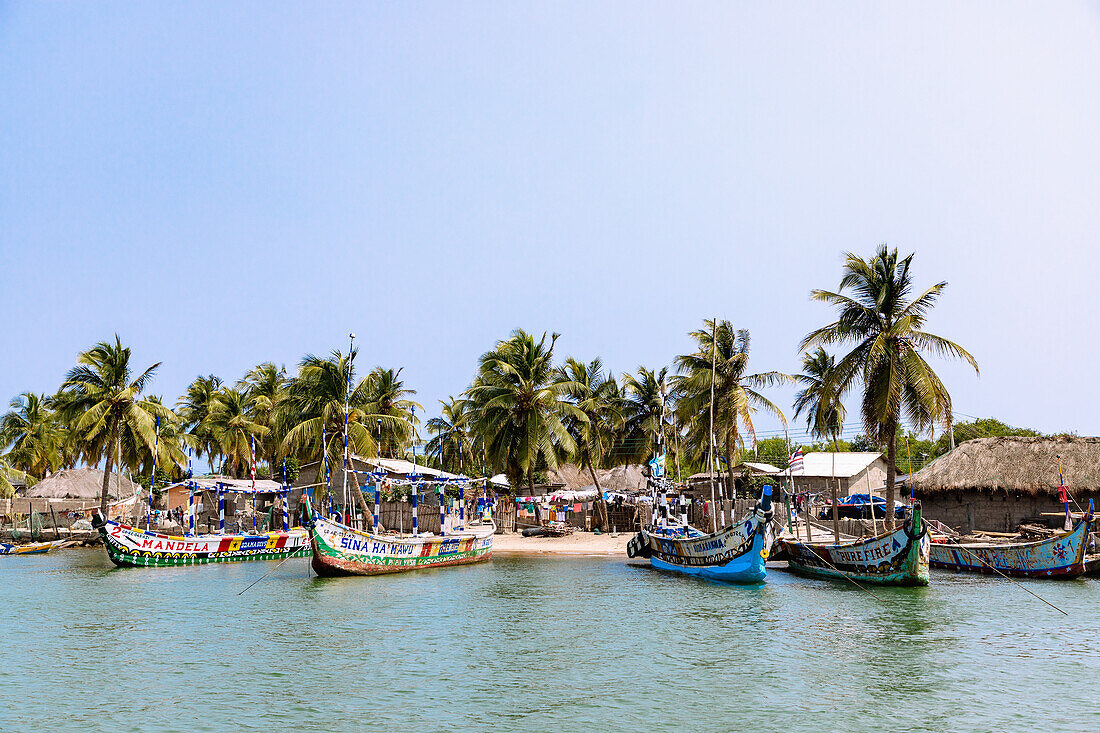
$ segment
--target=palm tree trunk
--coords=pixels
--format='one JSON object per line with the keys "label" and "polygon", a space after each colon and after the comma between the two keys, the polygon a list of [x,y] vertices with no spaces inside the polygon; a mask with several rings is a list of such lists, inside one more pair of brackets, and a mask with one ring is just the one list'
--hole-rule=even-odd
{"label": "palm tree trunk", "polygon": [[[896,418],[891,418],[887,428],[887,441],[886,494],[886,508],[885,525],[888,531],[895,530],[894,512],[896,469],[895,463],[896,455],[896,442],[897,422]],[[872,501],[872,514],[873,512],[873,499]]]}
{"label": "palm tree trunk", "polygon": [[[356,474],[352,473],[351,475],[353,482],[355,499],[359,502],[364,524],[367,520],[367,516],[374,516],[373,504],[369,506],[359,484]],[[379,531],[385,530],[379,519]],[[373,527],[361,527],[369,531],[373,531]]]}
{"label": "palm tree trunk", "polygon": [[117,419],[112,419],[109,434],[109,440],[105,458],[104,473],[101,494],[100,509],[100,513],[104,519],[108,519],[109,486],[111,474],[114,462],[114,452],[117,441]]}
{"label": "palm tree trunk", "polygon": [[[527,477],[529,490],[528,495],[532,497],[534,496],[533,488],[534,484],[533,479],[533,469],[528,469]],[[536,518],[536,522],[540,527],[542,524],[542,514],[539,501],[535,501],[534,506]]]}
{"label": "palm tree trunk", "polygon": [[727,495],[732,502],[735,498],[735,476],[733,460],[733,440],[731,434],[727,434],[725,442],[725,456],[727,464]]}
{"label": "palm tree trunk", "polygon": [[594,529],[598,529],[602,532],[608,532],[608,516],[606,503],[603,498],[603,493],[596,474],[590,461],[586,462],[597,491],[597,497],[595,503],[595,516]]}

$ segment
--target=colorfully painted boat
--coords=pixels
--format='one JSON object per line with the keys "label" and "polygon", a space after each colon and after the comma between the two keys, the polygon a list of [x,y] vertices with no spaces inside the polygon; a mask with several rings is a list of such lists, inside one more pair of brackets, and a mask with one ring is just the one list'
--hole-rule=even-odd
{"label": "colorfully painted boat", "polygon": [[1082,576],[1086,571],[1086,554],[1093,518],[1091,511],[1076,523],[1070,531],[1047,539],[1032,542],[999,544],[989,543],[958,543],[947,537],[935,537],[931,543],[930,560],[932,567],[983,573],[999,573],[1011,576],[1039,578],[1067,579]]}
{"label": "colorfully painted boat", "polygon": [[105,520],[98,513],[93,519],[93,526],[98,529],[110,560],[120,567],[174,567],[212,563],[260,560],[282,560],[290,557],[307,555],[308,533],[302,528],[292,528],[287,531],[256,534],[209,534],[189,536],[167,535],[132,527],[112,520]]}
{"label": "colorfully painted boat", "polygon": [[807,542],[795,540],[781,540],[787,555],[789,569],[797,573],[822,578],[848,579],[871,584],[908,586],[927,585],[929,581],[929,549],[930,543],[927,526],[922,520],[919,503],[899,529],[872,537],[839,543]]}
{"label": "colorfully painted boat", "polygon": [[16,545],[4,543],[0,543],[0,555],[18,555],[41,554],[47,553],[56,546],[60,542],[41,542],[22,545]]}
{"label": "colorfully painted boat", "polygon": [[309,530],[313,567],[319,576],[328,577],[355,575],[373,575],[469,564],[490,559],[496,525],[490,520],[449,531],[442,535],[416,535],[382,534],[364,531],[315,515]]}
{"label": "colorfully painted boat", "polygon": [[627,556],[648,558],[652,567],[720,581],[739,583],[757,583],[766,579],[766,563],[774,537],[772,522],[771,486],[768,486],[752,511],[744,519],[716,532],[704,533],[684,523],[664,523],[652,524],[644,528],[628,543]]}

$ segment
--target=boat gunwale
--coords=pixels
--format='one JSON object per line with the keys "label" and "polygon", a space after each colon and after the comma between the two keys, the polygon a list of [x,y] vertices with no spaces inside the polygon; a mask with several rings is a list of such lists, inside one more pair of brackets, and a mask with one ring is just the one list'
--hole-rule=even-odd
{"label": "boat gunwale", "polygon": [[[937,541],[933,539],[932,544],[945,547],[962,547],[968,549],[1018,549],[1035,547],[1054,542],[1071,537],[1086,520],[1082,519],[1070,530],[1051,537],[1027,542],[989,543],[966,543],[954,541]],[[932,537],[950,540],[950,536],[940,534]]]}
{"label": "boat gunwale", "polygon": [[[422,543],[434,541],[453,539],[482,539],[495,535],[497,527],[494,521],[490,520],[488,524],[473,525],[492,529],[487,534],[471,530],[465,531],[460,530],[447,534],[403,534],[383,535],[354,528],[334,520],[319,516],[312,519],[310,524],[315,525],[319,520],[344,530],[372,540],[392,543],[397,542],[413,542]],[[308,536],[312,537],[313,533],[311,528],[306,528]]]}

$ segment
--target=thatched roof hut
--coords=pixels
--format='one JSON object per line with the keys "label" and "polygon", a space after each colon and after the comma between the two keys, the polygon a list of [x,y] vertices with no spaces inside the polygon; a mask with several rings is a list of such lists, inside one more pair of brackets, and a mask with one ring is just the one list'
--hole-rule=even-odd
{"label": "thatched roof hut", "polygon": [[[103,470],[92,468],[62,470],[42,480],[27,490],[25,496],[32,498],[46,498],[92,500],[98,500],[101,494],[104,474]],[[126,477],[115,474],[110,477],[109,494],[113,499],[125,499],[131,497],[142,489]]]}
{"label": "thatched roof hut", "polygon": [[[606,469],[595,469],[602,490],[626,493],[640,491],[646,487],[646,481],[642,466],[638,465],[624,465]],[[560,465],[556,472],[548,472],[550,481],[562,484],[569,490],[577,490],[594,485],[589,470],[573,464],[568,463]]]}
{"label": "thatched roof hut", "polygon": [[966,441],[911,476],[911,482],[916,492],[926,495],[942,492],[976,490],[1003,490],[1007,492],[1035,495],[1056,494],[1059,486],[1058,461],[1060,455],[1066,484],[1074,494],[1100,492],[1100,437],[1000,437],[982,438]]}

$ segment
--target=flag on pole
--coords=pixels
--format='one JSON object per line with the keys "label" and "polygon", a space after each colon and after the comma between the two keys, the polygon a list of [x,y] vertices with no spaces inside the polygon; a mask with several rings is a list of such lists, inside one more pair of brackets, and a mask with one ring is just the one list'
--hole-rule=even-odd
{"label": "flag on pole", "polygon": [[663,452],[662,454],[654,456],[654,458],[648,462],[651,470],[651,476],[654,478],[659,478],[664,476],[665,472],[665,455]]}
{"label": "flag on pole", "polygon": [[795,471],[802,472],[804,471],[803,451],[800,446],[795,452],[790,455],[788,463],[788,471],[793,474]]}
{"label": "flag on pole", "polygon": [[1065,514],[1064,529],[1069,532],[1072,528],[1072,523],[1069,504],[1069,495],[1068,490],[1065,485],[1060,454],[1058,457],[1059,485],[1059,500],[1064,504]]}

